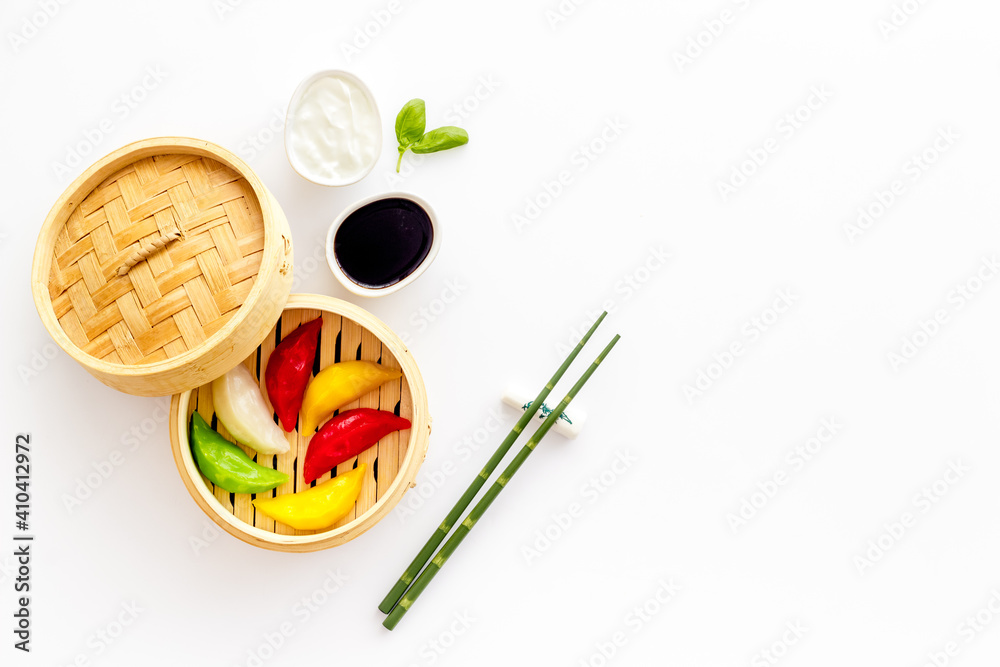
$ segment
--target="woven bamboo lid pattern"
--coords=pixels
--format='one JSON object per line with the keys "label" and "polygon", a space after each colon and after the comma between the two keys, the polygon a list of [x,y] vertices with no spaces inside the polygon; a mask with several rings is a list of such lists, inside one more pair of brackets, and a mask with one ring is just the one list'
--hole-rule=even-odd
{"label": "woven bamboo lid pattern", "polygon": [[[128,368],[130,374],[163,371],[165,362],[197,362],[195,356],[211,352],[213,340],[241,310],[251,310],[256,295],[272,301],[255,328],[264,330],[253,340],[240,340],[242,354],[231,353],[230,368],[258,344],[279,314],[290,287],[290,241],[285,220],[271,197],[245,166],[230,154],[205,142],[175,139],[140,142],[109,156],[91,168],[90,180],[102,178],[95,187],[78,181],[55,207],[39,240],[33,285],[39,302],[39,282],[44,280],[45,298],[38,309],[57,341],[83,364],[94,363],[107,374]],[[191,376],[178,385],[118,389],[146,395],[163,395],[199,384],[204,378]],[[253,290],[261,276],[282,284]],[[47,234],[51,240],[46,261],[39,262]],[[271,254],[264,253],[270,230]]]}
{"label": "woven bamboo lid pattern", "polygon": [[114,363],[143,364],[174,357],[201,343],[228,321],[248,296],[263,255],[264,232],[260,206],[245,180],[217,161],[190,155],[164,155],[140,160],[112,176],[82,201],[56,239],[49,289],[56,317],[72,341],[88,354]]}

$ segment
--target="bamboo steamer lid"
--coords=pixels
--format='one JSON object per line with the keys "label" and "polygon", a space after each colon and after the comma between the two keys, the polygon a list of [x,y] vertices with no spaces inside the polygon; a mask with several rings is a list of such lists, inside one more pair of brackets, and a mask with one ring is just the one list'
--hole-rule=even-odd
{"label": "bamboo steamer lid", "polygon": [[33,260],[32,289],[38,313],[54,341],[105,385],[139,396],[163,396],[193,389],[223,374],[254,352],[281,314],[291,288],[292,247],[290,230],[280,207],[250,168],[234,154],[207,141],[167,136],[135,142],[113,152],[87,169],[56,201],[41,229]]}

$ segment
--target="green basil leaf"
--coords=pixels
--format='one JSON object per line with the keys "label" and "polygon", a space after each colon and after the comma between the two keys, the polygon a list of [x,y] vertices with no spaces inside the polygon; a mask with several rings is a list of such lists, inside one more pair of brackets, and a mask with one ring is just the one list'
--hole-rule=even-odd
{"label": "green basil leaf", "polygon": [[418,141],[424,134],[426,122],[425,117],[425,102],[421,99],[412,99],[404,105],[397,116],[395,126],[396,137],[401,148]]}
{"label": "green basil leaf", "polygon": [[468,143],[469,139],[468,134],[464,129],[452,126],[446,126],[429,131],[425,134],[415,143],[410,147],[414,153],[421,154],[432,153],[453,148]]}

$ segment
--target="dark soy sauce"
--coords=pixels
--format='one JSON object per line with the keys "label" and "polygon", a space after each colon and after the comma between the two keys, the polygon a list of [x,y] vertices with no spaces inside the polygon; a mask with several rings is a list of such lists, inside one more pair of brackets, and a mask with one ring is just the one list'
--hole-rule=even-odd
{"label": "dark soy sauce", "polygon": [[374,289],[387,287],[402,281],[420,265],[429,253],[433,238],[433,229],[429,215],[423,208],[411,200],[400,198],[388,198],[372,202],[351,213],[338,228],[334,240],[334,253],[338,264],[350,280],[364,287]]}

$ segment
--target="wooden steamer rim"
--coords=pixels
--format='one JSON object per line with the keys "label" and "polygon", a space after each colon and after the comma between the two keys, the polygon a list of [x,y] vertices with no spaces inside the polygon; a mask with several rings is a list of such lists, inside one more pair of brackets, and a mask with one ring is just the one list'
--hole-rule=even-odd
{"label": "wooden steamer rim", "polygon": [[[32,290],[36,308],[44,325],[56,343],[101,382],[118,390],[140,396],[164,396],[195,387],[229,370],[254,350],[280,314],[291,288],[292,244],[287,222],[279,205],[250,167],[233,153],[208,141],[182,137],[157,137],[134,142],[116,150],[94,163],[67,188],[52,207],[39,233],[32,264]],[[244,181],[259,208],[263,232],[263,245],[259,265],[249,275],[254,281],[238,306],[224,313],[217,330],[201,332],[202,340],[178,342],[186,349],[158,355],[158,359],[131,363],[114,361],[89,353],[68,334],[57,316],[50,290],[57,244],[60,236],[77,213],[77,209],[106,182],[133,165],[148,159],[187,155],[218,164],[236,173],[234,182]],[[153,234],[136,240],[126,248],[116,248],[117,252],[132,251],[121,267],[125,272],[176,239],[176,235],[164,234],[154,240]],[[108,286],[125,274],[110,278],[107,267],[97,266]],[[183,234],[172,200],[169,212],[174,215],[178,234]],[[130,290],[123,285],[118,291],[127,294],[137,292],[134,281]],[[186,183],[182,176],[167,184],[172,186]],[[134,334],[126,321],[124,333],[129,337]],[[180,285],[186,289],[191,279],[184,278]],[[205,300],[217,296],[213,291]]]}
{"label": "wooden steamer rim", "polygon": [[385,323],[369,312],[351,303],[323,295],[292,294],[285,310],[310,309],[341,316],[368,330],[393,356],[400,366],[412,400],[411,428],[404,458],[387,490],[362,514],[346,524],[316,533],[292,535],[266,531],[239,518],[224,506],[205,483],[194,460],[188,437],[188,419],[194,389],[172,396],[169,421],[172,455],[186,489],[201,509],[219,526],[230,534],[249,544],[266,549],[288,552],[310,552],[337,546],[355,538],[374,526],[392,510],[408,489],[416,485],[416,477],[426,455],[431,427],[426,391],[421,374],[413,357],[402,341]]}

